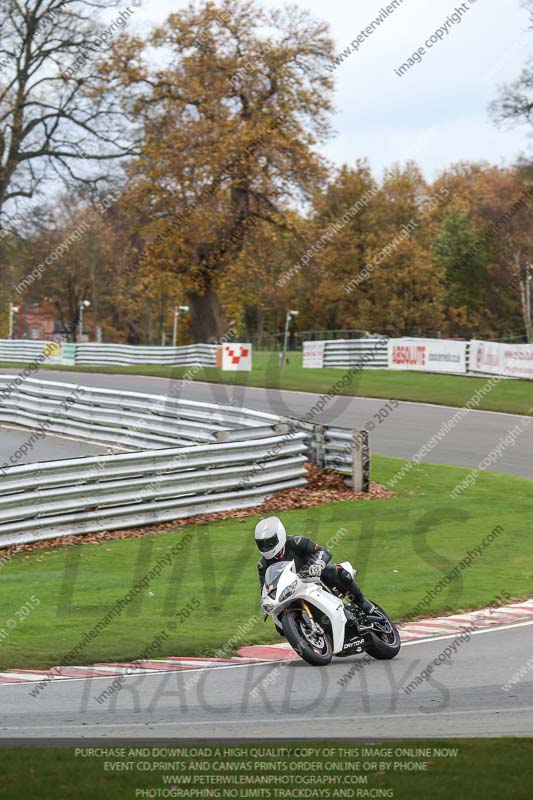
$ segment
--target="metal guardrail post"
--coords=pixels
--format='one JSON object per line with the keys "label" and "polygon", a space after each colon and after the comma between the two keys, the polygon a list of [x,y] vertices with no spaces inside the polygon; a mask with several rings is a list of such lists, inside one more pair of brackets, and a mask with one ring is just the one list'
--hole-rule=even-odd
{"label": "metal guardrail post", "polygon": [[325,426],[321,425],[313,425],[313,434],[311,444],[311,460],[320,467],[324,468],[326,463],[325,452]]}
{"label": "metal guardrail post", "polygon": [[370,485],[370,459],[369,436],[367,431],[352,430],[352,472],[351,481],[353,491],[359,493],[361,492],[368,493]]}

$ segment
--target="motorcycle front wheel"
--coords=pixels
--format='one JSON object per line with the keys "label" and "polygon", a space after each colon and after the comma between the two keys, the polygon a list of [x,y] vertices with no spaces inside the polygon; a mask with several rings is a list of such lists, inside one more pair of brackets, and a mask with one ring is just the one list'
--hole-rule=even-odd
{"label": "motorcycle front wheel", "polygon": [[282,625],[285,636],[296,652],[309,664],[315,666],[325,666],[331,662],[333,652],[332,645],[327,633],[319,634],[313,631],[304,618],[301,609],[288,610],[282,617]]}

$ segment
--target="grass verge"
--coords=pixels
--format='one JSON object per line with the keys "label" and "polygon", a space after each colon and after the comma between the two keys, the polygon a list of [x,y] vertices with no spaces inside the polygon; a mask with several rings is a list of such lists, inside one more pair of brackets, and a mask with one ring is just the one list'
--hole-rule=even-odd
{"label": "grass verge", "polygon": [[[0,565],[0,669],[48,667],[68,663],[64,657],[74,646],[80,646],[72,665],[139,658],[158,633],[167,633],[160,651],[151,656],[209,655],[223,647],[228,655],[243,644],[279,641],[271,625],[258,616],[257,554],[251,533],[257,516],[209,523],[138,539],[114,539],[84,546],[54,547],[17,554]],[[514,598],[526,597],[533,590],[533,541],[531,515],[532,481],[485,472],[463,496],[453,501],[448,493],[466,473],[465,469],[420,464],[397,485],[395,499],[331,503],[305,510],[294,510],[281,514],[290,534],[308,534],[323,544],[333,544],[335,561],[349,560],[359,568],[362,588],[398,619],[408,616],[430,590],[464,558],[466,551],[481,547],[470,566],[433,598],[425,613],[449,612],[488,605],[504,591]],[[384,485],[403,464],[402,460],[375,456],[373,477]],[[137,582],[142,581],[141,591],[124,606],[120,614],[91,634],[119,598],[124,598]],[[487,547],[482,547],[482,540],[497,528],[502,528]],[[172,548],[182,541],[183,546],[176,558],[171,556]],[[159,574],[150,578],[150,570],[159,563]]]}
{"label": "grass verge", "polygon": [[[214,368],[190,369],[159,366],[105,367],[58,367],[44,366],[40,369],[81,372],[151,376],[177,380],[183,379],[275,389],[292,390],[326,394],[344,374],[345,370],[332,368],[316,369],[302,369],[302,353],[289,353],[289,364],[279,370],[279,353],[255,351],[254,356],[254,367],[250,373],[223,372]],[[343,395],[376,398],[393,398],[405,401],[423,402],[456,407],[463,407],[476,391],[486,385],[488,379],[463,376],[426,374],[417,372],[380,370],[364,370],[355,374],[352,384],[345,387],[339,393]],[[530,381],[503,380],[482,399],[479,409],[529,415],[533,415],[533,394]],[[0,367],[17,367],[24,368],[23,364],[0,363]]]}
{"label": "grass verge", "polygon": [[[80,800],[98,797],[114,800],[130,797],[322,797],[393,797],[397,800],[497,800],[529,800],[533,786],[531,739],[407,740],[381,741],[376,745],[353,742],[283,742],[260,744],[243,743],[233,749],[236,755],[228,756],[228,743],[221,742],[217,753],[217,744],[210,742],[194,748],[176,742],[153,745],[129,741],[122,744],[124,755],[88,755],[89,747],[49,748],[12,748],[0,750],[0,792],[6,800],[25,798]],[[312,754],[308,759],[297,754],[312,745]],[[270,749],[272,755],[257,759],[257,751]],[[381,756],[365,756],[363,748],[369,753],[375,748]],[[426,764],[426,769],[419,771],[407,765]],[[426,755],[408,756],[421,749]],[[302,783],[301,774],[307,776],[304,789]],[[288,751],[278,756],[280,749]]]}

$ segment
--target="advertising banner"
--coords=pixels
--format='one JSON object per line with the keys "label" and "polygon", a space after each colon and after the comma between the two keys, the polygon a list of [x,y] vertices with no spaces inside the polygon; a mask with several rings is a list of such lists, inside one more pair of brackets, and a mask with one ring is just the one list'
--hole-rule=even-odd
{"label": "advertising banner", "polygon": [[526,379],[533,379],[533,345],[526,344],[518,345],[514,345],[502,344],[501,347],[503,355],[503,374],[508,377]]}
{"label": "advertising banner", "polygon": [[503,375],[503,344],[496,342],[490,342],[473,340],[470,343],[469,368],[470,372],[478,372],[493,375]]}
{"label": "advertising banner", "polygon": [[324,360],[325,341],[306,341],[303,346],[303,368],[322,368]]}
{"label": "advertising banner", "polygon": [[62,365],[75,365],[76,361],[76,343],[70,343],[64,342],[62,348]]}
{"label": "advertising banner", "polygon": [[51,364],[62,364],[62,343],[54,341],[49,341],[45,343],[43,350],[44,355],[47,357],[47,361]]}
{"label": "advertising banner", "polygon": [[466,374],[467,365],[466,363],[467,343],[463,341],[444,340],[434,339],[403,338],[389,340],[388,359],[389,369]]}

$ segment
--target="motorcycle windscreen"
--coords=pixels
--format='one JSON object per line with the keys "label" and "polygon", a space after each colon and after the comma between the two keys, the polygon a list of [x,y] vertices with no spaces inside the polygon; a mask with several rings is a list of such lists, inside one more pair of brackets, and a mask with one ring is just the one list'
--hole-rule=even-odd
{"label": "motorcycle windscreen", "polygon": [[268,567],[265,574],[265,583],[266,593],[269,595],[276,590],[279,580],[284,569],[291,562],[285,561],[281,561]]}

